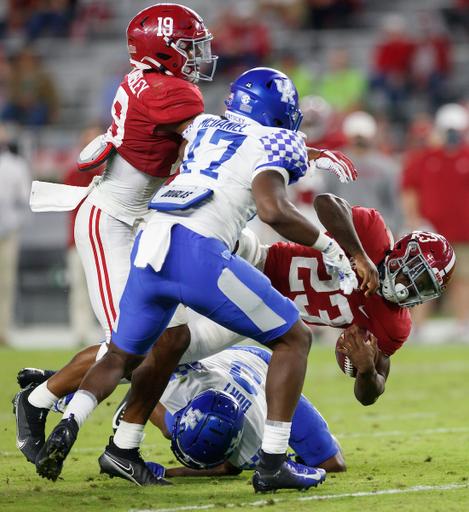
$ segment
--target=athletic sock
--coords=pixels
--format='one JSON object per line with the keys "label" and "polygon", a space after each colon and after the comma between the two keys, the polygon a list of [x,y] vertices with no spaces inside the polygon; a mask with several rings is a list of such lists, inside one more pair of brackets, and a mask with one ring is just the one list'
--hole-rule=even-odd
{"label": "athletic sock", "polygon": [[138,448],[145,437],[145,433],[144,435],[143,432],[145,425],[130,423],[123,421],[121,421],[115,434],[113,439],[114,443],[118,448],[123,449],[131,449]]}
{"label": "athletic sock", "polygon": [[272,421],[267,419],[265,423],[263,439],[261,448],[265,453],[274,454],[284,454],[287,452],[292,423],[288,422]]}
{"label": "athletic sock", "polygon": [[62,419],[68,419],[73,414],[75,420],[80,428],[94,409],[98,406],[98,402],[95,396],[90,392],[83,390],[78,390],[68,405]]}
{"label": "athletic sock", "polygon": [[55,403],[60,399],[48,390],[47,386],[47,382],[43,382],[32,391],[28,398],[29,403],[35,407],[47,409],[51,409]]}

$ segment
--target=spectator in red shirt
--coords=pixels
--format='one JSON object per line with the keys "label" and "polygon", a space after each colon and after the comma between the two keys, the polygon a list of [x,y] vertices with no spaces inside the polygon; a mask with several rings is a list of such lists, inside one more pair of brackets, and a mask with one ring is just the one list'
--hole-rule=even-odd
{"label": "spectator in red shirt", "polygon": [[[446,104],[437,111],[435,122],[436,129],[442,140],[441,145],[423,150],[413,158],[408,161],[403,171],[402,196],[404,210],[409,230],[429,229],[446,237],[453,247],[458,261],[458,270],[450,293],[451,307],[457,320],[456,333],[457,338],[468,339],[469,314],[469,208],[469,145],[465,139],[469,124],[469,113],[463,106],[456,104]],[[413,319],[419,327],[425,319],[428,310],[419,306],[421,318]]]}
{"label": "spectator in red shirt", "polygon": [[386,110],[390,118],[399,121],[405,118],[405,104],[411,89],[410,75],[413,55],[415,51],[415,42],[405,32],[405,20],[401,15],[393,14],[384,18],[382,38],[374,50],[374,70],[370,82],[372,89],[382,92]]}
{"label": "spectator in red shirt", "polygon": [[422,13],[420,17],[419,22],[421,33],[418,39],[412,61],[412,81],[414,90],[420,94],[425,93],[428,97],[429,105],[434,109],[438,108],[447,101],[447,79],[451,71],[451,42],[444,31],[439,18],[428,13]]}

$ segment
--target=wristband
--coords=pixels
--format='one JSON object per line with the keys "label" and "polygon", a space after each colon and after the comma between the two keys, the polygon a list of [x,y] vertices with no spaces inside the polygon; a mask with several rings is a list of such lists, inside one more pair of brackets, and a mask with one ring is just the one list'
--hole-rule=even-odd
{"label": "wristband", "polygon": [[312,248],[316,249],[322,252],[323,251],[327,249],[333,240],[333,239],[321,232],[320,232],[316,241],[312,246]]}

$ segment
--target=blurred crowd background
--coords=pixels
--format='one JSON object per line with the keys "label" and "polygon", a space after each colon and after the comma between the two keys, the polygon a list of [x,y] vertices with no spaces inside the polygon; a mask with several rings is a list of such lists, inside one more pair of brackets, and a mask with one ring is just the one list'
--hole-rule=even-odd
{"label": "blurred crowd background", "polygon": [[[341,185],[334,175],[325,173],[303,178],[291,191],[291,198],[300,210],[314,218],[313,199],[318,192],[333,192],[353,204],[379,209],[396,238],[415,229],[432,230],[445,236],[455,247],[459,265],[446,298],[413,309],[413,339],[425,341],[429,317],[449,319],[442,337],[469,342],[469,32],[469,0],[217,0],[187,0],[182,3],[199,13],[214,36],[212,52],[220,57],[213,83],[200,82],[208,113],[222,114],[230,82],[246,69],[264,65],[278,68],[289,75],[299,91],[304,119],[301,128],[310,146],[341,150],[355,163],[360,179],[352,185]],[[75,345],[96,342],[94,322],[72,238],[73,215],[58,213],[31,214],[28,205],[31,180],[42,180],[86,186],[93,176],[76,171],[75,161],[81,148],[110,125],[110,108],[115,92],[130,67],[126,45],[125,28],[134,15],[151,3],[140,0],[1,0],[0,7],[0,285],[2,304],[0,315],[0,345],[11,344],[11,331],[36,325],[63,325],[71,328]],[[254,227],[264,244],[276,241],[271,231],[255,223]]]}

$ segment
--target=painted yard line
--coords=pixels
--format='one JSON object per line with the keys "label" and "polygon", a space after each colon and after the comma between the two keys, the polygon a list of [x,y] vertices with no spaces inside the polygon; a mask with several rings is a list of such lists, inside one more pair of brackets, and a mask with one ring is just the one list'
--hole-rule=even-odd
{"label": "painted yard line", "polygon": [[399,421],[416,419],[429,418],[434,418],[437,416],[437,412],[428,413],[418,412],[413,413],[398,415],[362,415],[359,419],[363,421],[392,421],[399,420]]}
{"label": "painted yard line", "polygon": [[413,436],[418,435],[441,434],[452,433],[465,432],[469,432],[469,427],[458,427],[454,428],[448,428],[428,429],[424,430],[404,431],[394,431],[382,432],[364,433],[342,434],[334,434],[335,437],[343,439],[348,438],[375,437],[398,436]]}
{"label": "painted yard line", "polygon": [[[304,501],[321,500],[350,497],[364,497],[391,494],[414,492],[450,490],[463,488],[467,488],[469,484],[449,484],[440,486],[417,486],[407,489],[394,489],[372,492],[366,492],[348,493],[336,495],[314,495],[306,497],[296,498],[289,500],[285,500],[276,498],[272,500],[263,500],[252,502],[247,502],[239,504],[227,504],[223,506],[227,507],[252,506],[263,506],[273,502],[277,503],[281,502],[288,503],[298,501]],[[129,512],[176,512],[190,510],[203,510],[213,508],[220,505],[208,504],[207,505],[178,507],[173,508],[151,509],[130,509]]]}
{"label": "painted yard line", "polygon": [[[392,431],[384,432],[364,433],[342,434],[334,434],[335,437],[339,439],[370,437],[403,436],[427,435],[438,434],[469,432],[469,427],[457,427],[455,428],[445,428],[421,430],[409,431]],[[71,452],[91,452],[96,451],[100,453],[103,449],[102,445],[101,447],[89,447],[73,448]],[[160,447],[167,447],[166,443],[155,443],[157,444],[146,445],[142,445],[142,450]],[[3,456],[18,456],[22,454],[18,451],[7,451],[1,452]]]}

